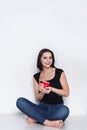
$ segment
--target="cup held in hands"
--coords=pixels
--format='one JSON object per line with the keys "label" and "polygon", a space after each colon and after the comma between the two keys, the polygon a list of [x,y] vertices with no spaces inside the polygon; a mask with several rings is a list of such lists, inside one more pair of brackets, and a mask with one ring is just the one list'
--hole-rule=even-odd
{"label": "cup held in hands", "polygon": [[50,82],[42,81],[40,83],[44,84],[44,88],[49,87],[50,86]]}

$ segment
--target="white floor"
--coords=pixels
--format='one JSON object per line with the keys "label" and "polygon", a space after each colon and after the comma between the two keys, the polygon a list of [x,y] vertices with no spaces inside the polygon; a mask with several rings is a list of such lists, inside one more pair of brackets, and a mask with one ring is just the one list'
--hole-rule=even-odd
{"label": "white floor", "polygon": [[[58,128],[54,128],[45,126],[44,125],[36,124],[28,124],[25,120],[25,116],[22,114],[0,114],[0,130],[47,130],[51,129],[49,130],[54,130],[58,129],[59,130]],[[70,116],[66,121],[64,127],[63,126],[62,130],[87,130],[87,117],[85,116]]]}

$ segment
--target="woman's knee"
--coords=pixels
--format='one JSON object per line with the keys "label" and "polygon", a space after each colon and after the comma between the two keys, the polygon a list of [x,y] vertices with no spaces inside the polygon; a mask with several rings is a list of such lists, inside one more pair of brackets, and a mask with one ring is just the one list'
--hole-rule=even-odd
{"label": "woman's knee", "polygon": [[69,108],[66,106],[64,106],[63,110],[66,115],[68,116],[70,112]]}
{"label": "woman's knee", "polygon": [[64,105],[62,108],[62,114],[64,115],[62,115],[64,119],[65,120],[69,115],[70,111],[68,107]]}
{"label": "woman's knee", "polygon": [[24,102],[25,99],[22,97],[21,97],[17,99],[16,104],[16,105],[19,109],[20,107]]}

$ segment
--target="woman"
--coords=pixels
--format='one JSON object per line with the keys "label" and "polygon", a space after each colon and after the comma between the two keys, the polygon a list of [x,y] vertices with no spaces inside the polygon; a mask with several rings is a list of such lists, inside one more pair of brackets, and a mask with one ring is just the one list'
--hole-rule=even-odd
{"label": "woman", "polygon": [[[43,49],[39,52],[37,60],[37,67],[40,71],[38,73],[34,74],[33,79],[34,89],[36,100],[40,101],[39,102],[39,104],[35,104],[28,100],[22,97],[18,98],[17,103],[16,103],[18,108],[25,114],[27,115],[27,121],[30,123],[34,123],[38,122],[47,126],[59,128],[62,128],[65,121],[69,114],[69,109],[68,107],[64,105],[63,98],[61,97],[65,96],[65,97],[69,96],[69,88],[65,74],[63,70],[55,67],[54,64],[55,60],[54,55],[52,51],[48,49]],[[41,81],[45,81],[50,82],[50,86],[44,88],[43,82],[42,84]]]}

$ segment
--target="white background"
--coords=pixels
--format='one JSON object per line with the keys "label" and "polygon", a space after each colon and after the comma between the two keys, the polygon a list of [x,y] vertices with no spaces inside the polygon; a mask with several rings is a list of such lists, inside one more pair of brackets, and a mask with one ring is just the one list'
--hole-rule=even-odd
{"label": "white background", "polygon": [[25,97],[34,102],[35,102],[33,90],[32,78],[33,74],[37,72],[36,64],[38,52],[43,48],[48,48],[53,51],[55,55],[56,63],[55,62],[56,67],[61,68],[65,71],[70,88],[70,96],[67,98],[65,98],[65,102],[69,107],[72,115],[87,115],[87,100],[86,102],[87,96],[87,1],[85,0],[28,0],[0,0],[0,113],[14,113],[18,111],[16,107],[16,99],[21,96]]}

